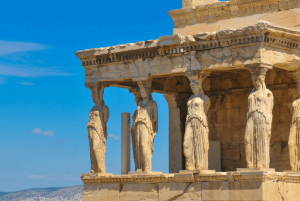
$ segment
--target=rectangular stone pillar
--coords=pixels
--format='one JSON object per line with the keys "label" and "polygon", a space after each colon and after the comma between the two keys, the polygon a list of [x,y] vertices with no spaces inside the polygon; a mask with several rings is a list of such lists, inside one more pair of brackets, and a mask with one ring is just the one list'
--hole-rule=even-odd
{"label": "rectangular stone pillar", "polygon": [[185,168],[185,160],[183,152],[183,143],[185,128],[185,123],[187,112],[187,101],[190,96],[190,94],[166,94],[165,97],[169,105],[169,173],[179,173],[179,170],[184,170]]}
{"label": "rectangular stone pillar", "polygon": [[122,124],[121,130],[122,128],[121,137],[121,173],[124,174],[128,174],[129,171],[130,173],[130,144],[131,146],[130,137],[130,120],[131,114],[129,113],[122,113],[121,120],[121,126]]}

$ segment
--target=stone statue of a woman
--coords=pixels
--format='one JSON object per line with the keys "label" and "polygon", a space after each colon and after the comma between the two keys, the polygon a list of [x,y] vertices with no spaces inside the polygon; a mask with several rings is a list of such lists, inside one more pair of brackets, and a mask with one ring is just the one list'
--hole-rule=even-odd
{"label": "stone statue of a woman", "polygon": [[186,159],[186,170],[208,170],[208,161],[209,139],[209,130],[207,120],[207,112],[209,108],[210,104],[210,100],[203,92],[202,83],[206,76],[205,72],[196,73],[187,75],[190,80],[190,85],[192,90],[194,94],[189,99],[187,104],[188,112],[186,122],[186,128],[184,138],[184,155]]}
{"label": "stone statue of a woman", "polygon": [[151,160],[154,149],[154,142],[155,136],[158,131],[158,110],[157,103],[152,99],[151,90],[151,81],[142,81],[138,82],[140,89],[141,97],[144,99],[139,102],[136,110],[133,116],[133,123],[131,132],[132,138],[133,150],[136,170],[146,171],[148,172],[152,171],[152,164]]}
{"label": "stone statue of a woman", "polygon": [[245,135],[245,139],[246,159],[248,168],[269,168],[270,158],[270,149],[271,127],[272,123],[273,95],[271,91],[266,88],[265,81],[265,77],[267,70],[266,68],[251,68],[252,80],[255,88],[251,92],[248,98],[248,109],[246,130]]}
{"label": "stone statue of a woman", "polygon": [[[288,145],[289,143],[289,148],[290,164],[291,170],[294,170],[299,171],[300,169],[300,99],[299,97],[295,99],[292,105],[293,109],[293,113],[291,126],[289,136],[289,140]],[[299,92],[300,90],[300,83],[298,83],[297,85],[298,87]]]}
{"label": "stone statue of a woman", "polygon": [[91,173],[106,173],[105,164],[106,143],[107,137],[107,129],[106,124],[109,118],[109,108],[105,104],[103,98],[104,88],[101,84],[101,86],[91,88],[93,101],[95,105],[90,112],[89,117],[89,122],[87,126],[88,130],[90,147],[91,169]]}

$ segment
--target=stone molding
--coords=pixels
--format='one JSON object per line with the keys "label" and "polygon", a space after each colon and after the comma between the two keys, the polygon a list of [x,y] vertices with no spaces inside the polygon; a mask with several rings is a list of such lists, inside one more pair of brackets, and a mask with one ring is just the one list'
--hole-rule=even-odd
{"label": "stone molding", "polygon": [[219,71],[235,69],[240,69],[254,65],[263,65],[269,68],[275,67],[282,68],[289,71],[296,71],[300,63],[300,32],[271,24],[260,20],[257,24],[237,29],[229,29],[211,33],[202,33],[187,36],[175,35],[161,37],[157,40],[147,41],[104,48],[97,48],[77,52],[76,55],[80,58],[85,69],[86,79],[86,86],[92,86],[99,83],[104,83],[112,86],[122,81],[131,82],[144,77],[176,75],[182,75],[187,72],[198,70]]}
{"label": "stone molding", "polygon": [[285,172],[271,172],[267,173],[261,172],[254,172],[248,173],[250,172],[245,173],[241,172],[217,172],[212,174],[177,174],[165,174],[151,175],[153,174],[145,175],[110,175],[106,176],[104,175],[86,174],[82,174],[81,178],[84,184],[103,183],[120,183],[124,184],[129,183],[171,183],[176,182],[174,183],[187,182],[200,182],[223,181],[281,181],[297,183],[300,183],[300,175],[292,175]]}
{"label": "stone molding", "polygon": [[172,18],[174,22],[175,28],[183,27],[194,24],[207,23],[228,19],[236,17],[242,17],[251,15],[271,12],[285,10],[300,7],[300,0],[238,0],[231,0],[228,2],[218,2],[210,4],[204,5],[187,7],[180,9],[169,11],[169,14]]}

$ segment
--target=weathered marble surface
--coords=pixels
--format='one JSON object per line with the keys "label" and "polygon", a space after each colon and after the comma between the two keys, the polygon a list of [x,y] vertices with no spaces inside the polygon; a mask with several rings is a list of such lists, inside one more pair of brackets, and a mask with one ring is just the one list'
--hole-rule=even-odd
{"label": "weathered marble surface", "polygon": [[146,175],[130,175],[98,177],[90,177],[86,175],[82,177],[85,187],[84,201],[109,200],[123,201],[128,200],[143,200],[160,201],[173,200],[188,201],[192,200],[199,201],[217,201],[224,200],[239,201],[243,200],[260,201],[280,201],[285,200],[294,201],[298,201],[300,175],[292,176],[285,173],[270,173],[256,172],[252,173],[235,172],[206,174],[192,174],[188,177],[177,177],[176,174]]}
{"label": "weathered marble surface", "polygon": [[154,149],[154,141],[156,134],[158,131],[158,110],[157,103],[152,99],[151,90],[151,80],[147,81],[139,81],[138,84],[140,88],[140,93],[143,100],[140,101],[135,112],[132,117],[133,121],[132,130],[131,128],[133,151],[135,163],[135,169],[144,171],[149,172],[147,171],[152,171],[152,156]]}
{"label": "weathered marble surface", "polygon": [[186,170],[208,170],[208,162],[209,140],[209,132],[208,125],[207,114],[210,104],[209,98],[203,93],[202,84],[203,81],[206,77],[208,73],[202,71],[186,74],[189,79],[191,88],[194,94],[189,99],[187,105],[188,113],[187,113],[185,133],[184,138],[184,153],[186,161]]}
{"label": "weathered marble surface", "polygon": [[104,89],[104,85],[100,85],[95,87],[91,87],[92,97],[95,104],[89,115],[89,122],[87,126],[88,130],[90,147],[91,170],[92,173],[106,173],[105,162],[106,145],[107,135],[107,128],[106,124],[109,118],[109,108],[105,104],[103,99]]}
{"label": "weathered marble surface", "polygon": [[265,79],[267,68],[256,67],[250,69],[252,76],[253,83],[255,88],[251,92],[248,98],[248,105],[247,122],[245,136],[245,146],[247,166],[249,168],[269,168],[270,158],[270,148],[271,130],[273,115],[272,115],[274,100],[272,92],[266,88]]}
{"label": "weathered marble surface", "polygon": [[175,27],[173,30],[173,34],[189,35],[198,34],[200,29],[203,32],[212,32],[222,30],[242,27],[256,24],[260,20],[267,21],[277,25],[299,30],[300,28],[299,24],[300,4],[298,0],[271,0],[267,1],[249,0],[232,0],[219,2],[211,0],[202,1],[200,0],[183,0],[183,8],[169,11],[169,13],[173,20]]}

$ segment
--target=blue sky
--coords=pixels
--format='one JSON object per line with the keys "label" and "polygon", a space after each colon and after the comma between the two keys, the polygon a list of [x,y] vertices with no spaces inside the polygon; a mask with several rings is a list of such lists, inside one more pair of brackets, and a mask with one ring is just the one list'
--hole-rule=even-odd
{"label": "blue sky", "polygon": [[[86,126],[88,122],[88,115],[93,105],[90,91],[84,85],[84,70],[79,59],[75,55],[76,51],[85,49],[110,46],[152,39],[156,39],[160,36],[172,34],[173,22],[166,11],[181,8],[181,0],[160,0],[146,1],[126,0],[106,1],[84,0],[45,1],[29,0],[2,0],[0,16],[0,191],[12,191],[31,188],[56,187],[81,185],[80,173],[86,173],[90,171],[88,135]],[[121,158],[120,148],[121,120],[121,112],[128,112],[133,113],[136,107],[134,96],[126,90],[111,87],[105,90],[104,100],[109,107],[111,113],[108,125],[108,132],[110,136],[108,140],[106,159],[107,172],[120,174]],[[154,94],[153,98],[157,101],[159,109],[159,130],[155,142],[155,149],[153,157],[153,171],[159,171],[168,172],[168,106],[162,94]],[[134,164],[132,159],[132,169]]]}

